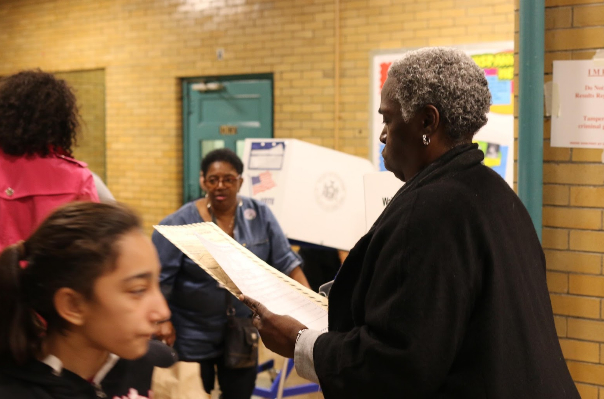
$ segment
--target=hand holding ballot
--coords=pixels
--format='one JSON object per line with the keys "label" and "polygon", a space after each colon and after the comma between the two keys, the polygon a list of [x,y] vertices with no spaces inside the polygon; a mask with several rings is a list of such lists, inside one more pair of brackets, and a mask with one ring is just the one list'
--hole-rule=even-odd
{"label": "hand holding ballot", "polygon": [[327,303],[325,298],[305,287],[289,277],[271,267],[238,243],[213,223],[198,223],[181,226],[155,226],[156,230],[164,236],[235,296],[243,294],[256,298],[272,313],[279,315],[292,315],[310,328],[323,331],[327,331]]}
{"label": "hand holding ballot", "polygon": [[252,298],[242,295],[238,298],[253,311],[253,324],[258,330],[266,347],[275,353],[288,358],[293,358],[297,335],[299,331],[307,328],[306,326],[290,316],[284,315],[278,315],[270,311],[262,304]]}

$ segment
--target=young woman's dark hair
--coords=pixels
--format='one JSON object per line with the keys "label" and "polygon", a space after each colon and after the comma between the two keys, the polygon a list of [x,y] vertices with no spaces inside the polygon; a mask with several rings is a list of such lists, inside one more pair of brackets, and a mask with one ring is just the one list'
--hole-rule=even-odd
{"label": "young woman's dark hair", "polygon": [[79,124],[79,117],[75,95],[65,81],[56,78],[51,74],[38,70],[21,72],[3,79],[0,83],[0,149],[7,154],[16,156],[33,155],[47,156],[53,150],[61,151],[70,156],[72,155],[72,147],[75,143]]}
{"label": "young woman's dark hair", "polygon": [[225,148],[221,148],[208,152],[201,162],[201,170],[204,176],[205,176],[211,164],[215,162],[226,162],[232,165],[236,171],[240,176],[243,172],[243,164],[241,160],[236,153],[229,149]]}
{"label": "young woman's dark hair", "polygon": [[[20,365],[39,354],[44,329],[37,314],[45,320],[47,332],[62,332],[67,326],[66,321],[60,317],[54,306],[53,296],[61,287],[69,287],[89,299],[93,296],[93,286],[98,277],[113,269],[118,255],[115,242],[130,231],[141,228],[140,220],[132,211],[122,205],[85,202],[76,202],[65,205],[53,212],[38,228],[27,241],[7,247],[0,255],[0,343],[0,356],[10,355]],[[25,269],[20,266],[21,260],[27,262]]]}

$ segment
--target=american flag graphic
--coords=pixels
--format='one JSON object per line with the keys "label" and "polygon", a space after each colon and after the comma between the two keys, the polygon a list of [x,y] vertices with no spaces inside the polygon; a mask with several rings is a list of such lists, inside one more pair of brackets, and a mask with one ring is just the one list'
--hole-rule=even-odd
{"label": "american flag graphic", "polygon": [[275,182],[273,181],[272,176],[270,170],[262,173],[257,176],[252,176],[251,178],[253,195],[266,191],[276,186]]}

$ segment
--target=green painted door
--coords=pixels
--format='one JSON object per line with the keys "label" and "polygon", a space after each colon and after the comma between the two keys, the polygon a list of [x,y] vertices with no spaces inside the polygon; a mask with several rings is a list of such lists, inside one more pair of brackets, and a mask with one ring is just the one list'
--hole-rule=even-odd
{"label": "green painted door", "polygon": [[273,138],[273,130],[272,77],[267,74],[260,77],[230,78],[203,79],[205,83],[200,83],[200,79],[183,81],[183,88],[184,133],[183,134],[184,174],[183,200],[187,202],[200,197],[199,176],[201,158],[210,151],[217,148],[230,148],[242,157],[245,138]]}

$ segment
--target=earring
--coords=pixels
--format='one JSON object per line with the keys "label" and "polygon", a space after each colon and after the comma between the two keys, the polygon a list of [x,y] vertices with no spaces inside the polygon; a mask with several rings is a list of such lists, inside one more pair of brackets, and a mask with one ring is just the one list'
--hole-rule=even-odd
{"label": "earring", "polygon": [[430,143],[430,139],[425,133],[422,137],[423,144],[426,146],[428,146]]}

